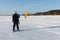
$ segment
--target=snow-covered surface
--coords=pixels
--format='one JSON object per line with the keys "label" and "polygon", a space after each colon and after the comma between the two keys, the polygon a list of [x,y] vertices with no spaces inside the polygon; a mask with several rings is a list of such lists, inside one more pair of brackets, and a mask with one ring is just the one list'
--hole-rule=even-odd
{"label": "snow-covered surface", "polygon": [[19,27],[20,31],[14,32],[12,30],[13,25],[12,21],[12,17],[10,16],[0,16],[0,40],[60,40],[60,16],[28,16],[27,19],[23,19],[25,18],[22,16],[20,18],[20,23],[19,25],[20,29]]}

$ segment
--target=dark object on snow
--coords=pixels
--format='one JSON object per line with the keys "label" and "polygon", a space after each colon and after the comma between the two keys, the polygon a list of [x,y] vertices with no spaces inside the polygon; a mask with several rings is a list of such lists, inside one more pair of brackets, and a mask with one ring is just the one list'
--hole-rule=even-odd
{"label": "dark object on snow", "polygon": [[20,16],[21,15],[17,14],[16,10],[14,15],[13,13],[12,19],[13,23],[13,32],[15,30],[15,26],[17,26],[17,32],[19,30],[19,26],[18,23],[19,25],[19,20]]}

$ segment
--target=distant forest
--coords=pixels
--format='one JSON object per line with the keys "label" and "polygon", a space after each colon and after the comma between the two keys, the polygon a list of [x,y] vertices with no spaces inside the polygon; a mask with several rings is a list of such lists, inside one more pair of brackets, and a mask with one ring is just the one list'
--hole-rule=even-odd
{"label": "distant forest", "polygon": [[[29,16],[34,15],[34,16],[37,15],[60,15],[60,10],[49,10],[51,11],[43,12],[39,12],[32,14],[29,13]],[[23,15],[24,15],[24,14],[23,13]]]}

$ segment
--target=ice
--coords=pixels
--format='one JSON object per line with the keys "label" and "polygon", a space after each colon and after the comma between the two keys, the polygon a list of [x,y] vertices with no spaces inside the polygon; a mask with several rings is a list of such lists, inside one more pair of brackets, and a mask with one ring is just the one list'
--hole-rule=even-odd
{"label": "ice", "polygon": [[27,19],[24,19],[24,16],[21,16],[20,18],[20,22],[19,27],[20,31],[14,32],[12,30],[13,24],[12,20],[12,16],[0,16],[0,40],[60,40],[60,16],[54,15],[56,16],[28,16]]}

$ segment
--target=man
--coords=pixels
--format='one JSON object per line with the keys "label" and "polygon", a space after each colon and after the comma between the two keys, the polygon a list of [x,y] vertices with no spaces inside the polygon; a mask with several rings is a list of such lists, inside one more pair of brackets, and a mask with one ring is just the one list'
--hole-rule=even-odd
{"label": "man", "polygon": [[21,15],[17,14],[16,10],[14,15],[13,13],[12,19],[13,23],[13,31],[15,31],[15,26],[17,26],[17,31],[19,31],[19,27],[18,23],[19,25],[19,20],[20,16]]}

